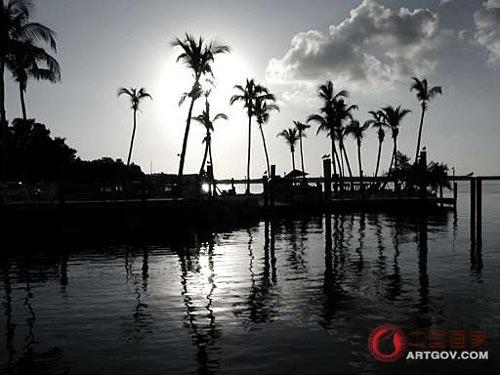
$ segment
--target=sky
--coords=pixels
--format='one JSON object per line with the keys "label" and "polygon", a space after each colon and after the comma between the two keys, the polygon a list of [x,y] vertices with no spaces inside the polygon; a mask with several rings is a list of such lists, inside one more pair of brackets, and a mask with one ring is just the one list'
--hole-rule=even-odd
{"label": "sky", "polygon": [[[337,90],[349,90],[349,103],[360,106],[355,115],[360,122],[369,118],[367,112],[388,105],[399,105],[412,110],[402,123],[398,144],[401,151],[414,157],[420,109],[414,94],[409,91],[411,75],[428,79],[431,85],[442,85],[443,95],[432,100],[426,117],[422,141],[428,151],[428,159],[446,163],[459,174],[500,175],[500,0],[357,0],[299,0],[249,1],[221,0],[204,1],[116,0],[37,0],[31,18],[56,30],[58,49],[56,56],[62,67],[62,81],[57,84],[29,81],[27,95],[28,115],[47,125],[54,136],[64,137],[83,160],[107,156],[126,160],[132,127],[132,113],[125,97],[116,98],[118,87],[145,87],[154,100],[142,102],[132,160],[146,172],[177,173],[188,105],[177,106],[181,95],[192,87],[192,77],[186,68],[175,60],[180,51],[169,44],[174,38],[187,32],[226,43],[233,49],[230,55],[217,57],[214,64],[215,86],[211,95],[211,111],[226,113],[230,119],[216,123],[212,138],[215,178],[243,178],[246,172],[247,125],[246,115],[240,104],[229,106],[234,84],[243,84],[246,78],[254,78],[276,95],[281,111],[273,114],[264,128],[272,162],[280,175],[292,169],[288,146],[275,135],[292,124],[293,120],[303,121],[321,106],[315,90],[319,84],[331,78]],[[321,156],[330,153],[329,140],[312,126],[304,143],[306,169],[312,175],[321,175]],[[193,122],[188,144],[185,173],[197,173],[202,160],[204,129]],[[362,146],[364,175],[372,175],[375,168],[378,142],[375,129],[367,131]],[[265,160],[258,127],[252,129],[252,177],[261,177],[265,170]],[[17,88],[7,72],[7,118],[21,117]],[[381,169],[387,170],[391,153],[390,136],[383,147]],[[357,170],[356,147],[354,140],[348,140],[348,151],[352,166]],[[199,114],[204,107],[201,100],[195,105],[194,114]]]}

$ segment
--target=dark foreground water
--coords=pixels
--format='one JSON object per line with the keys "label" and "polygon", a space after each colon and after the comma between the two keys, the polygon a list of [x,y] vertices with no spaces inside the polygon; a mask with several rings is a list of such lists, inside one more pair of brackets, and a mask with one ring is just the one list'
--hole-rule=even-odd
{"label": "dark foreground water", "polygon": [[[260,223],[226,233],[192,233],[151,243],[83,246],[4,247],[1,268],[0,373],[79,374],[271,374],[390,373],[434,371],[461,373],[499,372],[500,366],[500,198],[499,185],[485,184],[484,191],[483,247],[479,250],[472,247],[469,240],[468,193],[461,191],[458,214],[446,213],[424,217],[371,213],[339,214],[303,219],[286,219]],[[488,350],[489,360],[443,360],[380,362],[372,357],[367,346],[368,335],[383,322],[398,325],[408,333],[408,344],[433,348],[438,344],[448,349],[461,345],[470,350]],[[412,333],[423,336],[421,341],[410,337]]]}

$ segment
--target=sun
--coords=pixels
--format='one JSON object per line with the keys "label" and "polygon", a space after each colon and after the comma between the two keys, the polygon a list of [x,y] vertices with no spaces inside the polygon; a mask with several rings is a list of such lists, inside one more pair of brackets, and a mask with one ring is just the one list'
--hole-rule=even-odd
{"label": "sun", "polygon": [[[184,64],[176,62],[178,51],[168,51],[160,58],[157,66],[151,70],[152,82],[152,90],[155,100],[152,110],[152,120],[158,125],[157,140],[161,139],[163,143],[162,147],[157,153],[161,155],[162,160],[169,160],[172,165],[176,163],[174,159],[179,157],[179,146],[184,135],[185,126],[189,105],[188,99],[179,107],[179,101],[182,95],[191,90],[194,80],[192,74]],[[253,78],[254,74],[246,60],[242,55],[232,53],[227,55],[217,55],[212,66],[214,77],[208,77],[214,82],[210,85],[204,78],[201,83],[204,89],[211,89],[211,93],[209,98],[212,116],[218,113],[224,113],[229,117],[228,121],[218,121],[215,125],[213,143],[219,157],[218,166],[223,164],[233,154],[238,154],[239,146],[241,139],[247,133],[241,129],[247,124],[246,114],[240,103],[231,106],[229,102],[231,96],[235,93],[234,84],[244,85],[247,78]],[[202,157],[203,149],[200,145],[204,137],[204,130],[197,123],[191,122],[186,169],[191,170],[197,170],[198,159]],[[192,116],[198,115],[204,107],[204,101],[201,97],[194,105]]]}
{"label": "sun", "polygon": [[[221,55],[217,56],[212,66],[214,77],[206,77],[209,79],[202,79],[202,86],[206,89],[212,89],[211,101],[215,106],[220,103],[227,105],[230,97],[233,93],[235,84],[243,84],[246,78],[251,76],[250,70],[244,59],[236,54],[232,53],[227,55]],[[176,63],[174,54],[170,54],[163,62],[159,77],[156,90],[159,101],[171,109],[177,107],[181,96],[192,88],[193,78],[192,74],[186,66],[181,63]],[[213,82],[209,84],[209,80]]]}

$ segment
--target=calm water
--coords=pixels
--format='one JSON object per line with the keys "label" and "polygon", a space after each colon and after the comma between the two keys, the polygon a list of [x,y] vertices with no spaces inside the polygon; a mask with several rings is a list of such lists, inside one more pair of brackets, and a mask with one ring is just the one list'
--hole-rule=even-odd
{"label": "calm water", "polygon": [[[458,214],[448,213],[426,217],[396,216],[388,214],[346,214],[259,223],[227,233],[200,233],[158,243],[101,245],[83,247],[59,245],[53,247],[8,249],[18,255],[3,256],[0,269],[2,309],[0,325],[0,373],[77,374],[219,374],[311,374],[420,371],[436,368],[457,372],[491,371],[500,369],[500,231],[500,185],[484,184],[483,250],[472,252],[469,239],[468,198],[466,186],[461,187]],[[432,361],[381,363],[372,358],[367,349],[367,338],[372,329],[382,323],[394,323],[406,329],[477,329],[487,331],[488,361]]]}

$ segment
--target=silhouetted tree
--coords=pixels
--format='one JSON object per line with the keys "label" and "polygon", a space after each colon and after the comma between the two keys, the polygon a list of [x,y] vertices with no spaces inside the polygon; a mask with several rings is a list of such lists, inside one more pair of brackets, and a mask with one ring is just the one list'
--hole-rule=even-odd
{"label": "silhouetted tree", "polygon": [[216,121],[220,119],[227,120],[228,118],[226,114],[222,113],[217,113],[212,119],[210,113],[210,105],[208,99],[209,94],[210,96],[210,91],[205,93],[205,110],[199,115],[192,118],[205,127],[206,135],[203,141],[205,144],[205,149],[203,158],[199,174],[201,175],[204,170],[206,161],[208,155],[210,158],[210,162],[213,168],[213,163],[211,143],[211,134],[214,130],[213,126]]}
{"label": "silhouetted tree", "polygon": [[[230,47],[226,45],[215,42],[206,42],[201,36],[197,39],[192,35],[186,33],[183,38],[176,38],[172,43],[172,47],[179,47],[183,50],[177,58],[177,62],[182,61],[191,71],[194,78],[194,82],[191,90],[188,95],[191,99],[191,101],[188,113],[180,158],[178,175],[182,177],[183,173],[188,139],[193,108],[195,101],[201,96],[202,92],[200,81],[202,77],[208,74],[213,76],[211,64],[213,63],[216,55],[230,52]],[[181,104],[186,97],[184,95],[179,104]]]}
{"label": "silhouetted tree", "polygon": [[[451,188],[450,182],[448,176],[448,167],[446,164],[433,161],[430,161],[423,172],[422,178],[424,179],[426,186],[430,188],[433,192],[437,192],[440,186]],[[397,159],[396,167],[391,171],[390,175],[398,179],[406,182],[406,186],[409,190],[414,191],[420,183],[419,176],[415,174],[415,168],[408,156],[398,151],[396,159]]]}
{"label": "silhouetted tree", "polygon": [[277,137],[282,137],[286,142],[289,145],[292,159],[292,171],[295,170],[295,159],[294,155],[295,151],[295,147],[299,139],[299,137],[298,132],[296,128],[290,128],[282,130],[280,133],[278,133]]}
{"label": "silhouetted tree", "polygon": [[128,89],[121,86],[118,91],[117,96],[126,95],[130,98],[131,108],[133,111],[133,128],[129,150],[127,161],[127,168],[130,164],[133,147],[135,137],[137,121],[136,115],[139,108],[140,103],[142,99],[148,98],[152,100],[152,98],[150,94],[146,92],[144,88],[139,89],[133,88]]}
{"label": "silhouetted tree", "polygon": [[60,80],[61,76],[61,72],[59,64],[56,59],[47,53],[44,49],[34,45],[32,40],[17,42],[13,49],[12,54],[7,61],[7,65],[19,87],[20,100],[23,119],[26,120],[27,118],[25,95],[28,79],[33,78],[37,80],[46,80],[54,83]]}
{"label": "silhouetted tree", "polygon": [[89,161],[76,158],[76,151],[67,145],[64,138],[52,137],[49,129],[43,124],[37,122],[33,119],[24,120],[16,117],[9,128],[8,146],[10,156],[7,171],[7,176],[10,180],[21,181],[29,183],[48,182],[56,182],[63,180],[79,184],[90,184],[106,182],[113,182],[120,183],[127,178],[134,180],[144,177],[140,167],[132,163],[128,168],[121,159],[114,160],[108,157]]}
{"label": "silhouetted tree", "polygon": [[339,156],[337,152],[335,143],[337,135],[336,128],[339,125],[335,115],[334,104],[337,101],[348,96],[348,92],[346,90],[342,90],[336,93],[333,86],[333,82],[329,80],[324,84],[320,85],[317,91],[319,98],[323,101],[323,105],[320,109],[318,114],[313,114],[308,117],[307,122],[315,122],[319,125],[316,134],[322,132],[326,132],[331,141],[332,156],[332,161],[334,174],[337,174],[337,170],[335,162],[337,162],[339,169],[339,173],[342,173],[341,169],[342,169]]}
{"label": "silhouetted tree", "polygon": [[7,61],[9,57],[19,42],[30,40],[40,40],[48,43],[52,49],[56,49],[56,43],[53,31],[47,27],[39,23],[29,22],[31,2],[26,0],[8,0],[6,4],[4,1],[0,2],[0,155],[1,159],[0,168],[0,180],[5,179],[7,170],[7,160],[8,152],[7,139],[9,131],[6,115],[5,100],[5,89],[4,74]]}
{"label": "silhouetted tree", "polygon": [[248,123],[248,136],[247,159],[247,180],[246,193],[250,194],[250,173],[251,151],[251,122],[252,118],[255,114],[255,104],[257,100],[267,100],[272,102],[275,101],[274,95],[269,92],[268,89],[261,85],[255,83],[254,79],[247,79],[244,87],[240,85],[235,85],[234,88],[239,92],[230,98],[230,103],[231,105],[239,101],[243,102],[243,106],[247,109]]}
{"label": "silhouetted tree", "polygon": [[346,129],[347,133],[353,136],[357,144],[358,158],[359,176],[362,181],[363,175],[362,163],[361,154],[361,150],[362,140],[364,136],[365,131],[370,127],[370,121],[365,121],[362,125],[358,120],[354,120],[349,123]]}
{"label": "silhouetted tree", "polygon": [[383,113],[379,110],[377,111],[369,111],[369,113],[372,117],[370,123],[373,128],[377,129],[378,145],[378,149],[376,167],[374,176],[377,177],[379,169],[382,149],[382,145],[384,141],[385,137],[385,132],[384,127],[387,126],[383,120]]}
{"label": "silhouetted tree", "polygon": [[391,130],[391,135],[393,139],[393,151],[389,168],[389,174],[393,166],[397,169],[397,159],[396,157],[398,152],[397,147],[397,140],[399,133],[399,129],[402,119],[412,110],[406,109],[402,109],[400,105],[395,108],[391,106],[387,106],[382,109],[381,115],[384,121]]}
{"label": "silhouetted tree", "polygon": [[305,177],[304,157],[303,154],[303,144],[302,139],[306,137],[307,136],[305,132],[309,127],[310,129],[310,125],[297,121],[293,121],[294,125],[298,132],[299,139],[299,143],[301,158],[301,163],[302,171]]}
{"label": "silhouetted tree", "polygon": [[333,103],[334,110],[334,114],[336,123],[335,129],[337,133],[337,138],[339,143],[339,147],[341,155],[341,161],[343,161],[342,154],[345,158],[346,165],[348,169],[349,176],[352,177],[352,171],[350,165],[349,159],[347,153],[344,143],[344,138],[348,133],[346,129],[348,123],[353,120],[352,111],[357,110],[359,106],[355,105],[347,105],[343,97]]}
{"label": "silhouetted tree", "polygon": [[71,163],[67,170],[65,177],[68,181],[80,184],[111,183],[122,183],[125,179],[134,180],[140,180],[144,175],[140,167],[132,162],[127,168],[124,162],[120,159],[115,160],[109,157],[105,157],[94,160],[82,160],[78,158]]}
{"label": "silhouetted tree", "polygon": [[279,112],[279,106],[273,103],[272,104],[272,100],[266,99],[268,100],[258,97],[255,102],[254,114],[255,114],[257,124],[258,124],[263,143],[263,146],[266,160],[267,172],[269,177],[271,175],[269,156],[267,148],[266,143],[265,137],[262,125],[268,123],[270,116],[270,112],[274,110]]}
{"label": "silhouetted tree", "polygon": [[9,127],[9,152],[10,156],[9,161],[7,178],[15,180],[22,180],[30,182],[49,181],[54,181],[61,178],[69,165],[75,160],[75,150],[67,146],[64,139],[58,137],[52,138],[49,131],[44,124],[38,123],[33,119],[28,120],[20,119],[14,119],[11,127]]}
{"label": "silhouetted tree", "polygon": [[417,99],[419,100],[421,107],[421,116],[419,128],[415,158],[415,163],[417,163],[420,150],[421,138],[425,113],[427,109],[429,101],[433,99],[437,94],[442,94],[442,90],[441,86],[436,86],[429,88],[428,83],[426,79],[421,80],[416,77],[412,77],[413,82],[411,86],[410,91],[416,90]]}

